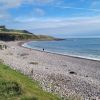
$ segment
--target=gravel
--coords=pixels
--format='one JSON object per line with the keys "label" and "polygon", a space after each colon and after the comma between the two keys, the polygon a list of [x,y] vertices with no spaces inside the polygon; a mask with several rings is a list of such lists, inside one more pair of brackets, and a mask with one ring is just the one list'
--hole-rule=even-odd
{"label": "gravel", "polygon": [[[6,44],[8,47],[8,48],[4,50],[0,50],[0,59],[4,60],[4,63],[11,66],[13,69],[21,71],[23,74],[27,75],[33,79],[39,81],[40,85],[44,90],[60,95],[61,97],[65,97],[69,95],[77,95],[80,97],[81,95],[84,99],[85,100],[100,100],[100,61],[97,61],[79,58],[75,57],[59,55],[60,54],[54,54],[46,52],[42,52],[42,51],[28,49],[20,46],[17,44],[21,41],[17,42],[4,42],[0,41],[0,43]],[[35,62],[38,64],[32,64],[29,62]]]}

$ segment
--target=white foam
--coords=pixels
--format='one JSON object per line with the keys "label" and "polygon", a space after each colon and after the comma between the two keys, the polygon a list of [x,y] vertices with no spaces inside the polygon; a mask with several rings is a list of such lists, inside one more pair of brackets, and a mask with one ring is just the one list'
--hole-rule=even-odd
{"label": "white foam", "polygon": [[[67,53],[53,52],[51,51],[46,49],[45,53],[46,52],[53,53],[62,55],[67,56],[76,57],[86,59],[92,60],[96,60],[100,61],[100,58],[97,58],[93,56],[89,55],[88,56],[84,55],[75,54]],[[37,50],[42,51],[42,48],[38,48],[34,47],[34,48],[30,46],[26,43],[25,43],[21,46],[28,48],[34,49]]]}

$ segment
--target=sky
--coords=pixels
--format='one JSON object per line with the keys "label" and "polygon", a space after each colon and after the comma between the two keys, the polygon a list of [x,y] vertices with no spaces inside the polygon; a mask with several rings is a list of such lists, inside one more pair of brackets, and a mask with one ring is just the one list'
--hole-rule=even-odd
{"label": "sky", "polygon": [[27,30],[36,34],[42,34],[60,37],[100,37],[100,0],[0,0],[0,25],[6,25],[8,29],[9,28],[12,29],[16,29]]}

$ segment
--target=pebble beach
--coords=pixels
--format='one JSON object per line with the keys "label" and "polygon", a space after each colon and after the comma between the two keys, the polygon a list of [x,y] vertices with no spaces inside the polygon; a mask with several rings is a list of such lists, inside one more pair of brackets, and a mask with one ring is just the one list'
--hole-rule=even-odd
{"label": "pebble beach", "polygon": [[1,50],[0,51],[0,59],[2,59],[3,60],[5,64],[9,65],[12,69],[20,71],[24,74],[39,82],[41,87],[46,91],[54,93],[60,95],[61,97],[65,97],[69,95],[75,95],[83,98],[83,100],[100,100],[100,61],[95,60],[91,60],[82,58],[69,56],[65,55],[56,54],[38,50],[25,48],[26,47],[21,46],[22,42],[23,41],[5,42],[0,41],[0,44],[3,44],[7,46],[7,49]]}

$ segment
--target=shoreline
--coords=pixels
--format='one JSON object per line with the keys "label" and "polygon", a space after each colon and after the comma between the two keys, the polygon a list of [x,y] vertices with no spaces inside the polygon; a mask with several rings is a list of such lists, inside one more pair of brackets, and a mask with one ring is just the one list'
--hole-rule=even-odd
{"label": "shoreline", "polygon": [[84,100],[91,100],[88,98],[96,97],[100,98],[100,62],[98,61],[90,60],[77,57],[73,57],[54,53],[31,49],[27,48],[22,46],[22,44],[28,42],[26,41],[20,41],[6,42],[2,42],[2,41],[0,42],[8,46],[8,48],[3,50],[0,50],[0,59],[2,59],[6,65],[9,65],[12,69],[17,70],[30,77],[34,80],[38,81],[39,82],[42,89],[48,92],[54,93],[57,94],[62,97],[65,97],[71,94],[73,94],[81,96],[86,99],[82,99]]}
{"label": "shoreline", "polygon": [[25,48],[38,51],[43,52],[44,52],[57,55],[65,56],[74,58],[78,59],[82,59],[87,60],[96,61],[100,62],[100,59],[98,58],[89,57],[83,56],[73,55],[69,54],[57,53],[59,52],[46,51],[39,50],[39,48],[33,48],[25,46],[24,44],[28,44],[27,43],[32,41],[26,41],[19,43],[19,46],[21,46]]}

